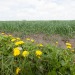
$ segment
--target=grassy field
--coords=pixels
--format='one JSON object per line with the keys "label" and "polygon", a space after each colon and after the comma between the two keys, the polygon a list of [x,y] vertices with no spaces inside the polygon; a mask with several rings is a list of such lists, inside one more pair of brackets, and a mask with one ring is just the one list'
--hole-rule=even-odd
{"label": "grassy field", "polygon": [[36,34],[40,33],[45,34],[57,34],[69,36],[74,36],[75,34],[75,21],[6,21],[8,22],[4,21],[1,21],[0,24],[0,32],[4,32],[11,33],[21,36],[29,34]]}
{"label": "grassy field", "polygon": [[[75,75],[75,21],[6,21],[1,21],[0,24],[0,57],[0,75]],[[67,38],[66,37],[69,37],[69,39]],[[62,37],[63,35],[64,37]]]}

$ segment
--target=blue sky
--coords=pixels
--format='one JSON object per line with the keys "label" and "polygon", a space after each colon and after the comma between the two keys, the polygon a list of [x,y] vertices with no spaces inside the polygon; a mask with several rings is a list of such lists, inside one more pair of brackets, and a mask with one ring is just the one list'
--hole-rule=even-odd
{"label": "blue sky", "polygon": [[0,0],[0,20],[75,20],[75,0]]}

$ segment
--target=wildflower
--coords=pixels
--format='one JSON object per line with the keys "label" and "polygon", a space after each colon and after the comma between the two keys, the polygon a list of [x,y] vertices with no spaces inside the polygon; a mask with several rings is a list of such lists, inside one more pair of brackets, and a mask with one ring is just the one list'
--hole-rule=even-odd
{"label": "wildflower", "polygon": [[14,44],[16,45],[20,45],[25,43],[23,41],[19,41]]}
{"label": "wildflower", "polygon": [[31,42],[34,42],[33,38],[32,40],[31,38]]}
{"label": "wildflower", "polygon": [[16,74],[20,74],[19,73],[21,69],[18,67],[16,69]]}
{"label": "wildflower", "polygon": [[71,49],[71,46],[67,46],[68,49]]}
{"label": "wildflower", "polygon": [[15,38],[18,40],[20,40],[20,38]]}
{"label": "wildflower", "polygon": [[55,43],[58,44],[58,42]]}
{"label": "wildflower", "polygon": [[23,51],[22,55],[23,57],[27,57],[29,54],[29,52],[27,51]]}
{"label": "wildflower", "polygon": [[30,39],[31,38],[27,38],[25,39],[29,41]]}
{"label": "wildflower", "polygon": [[69,43],[66,43],[66,47],[69,49],[73,48],[71,47],[73,46]]}
{"label": "wildflower", "polygon": [[14,42],[16,39],[15,38],[10,41]]}
{"label": "wildflower", "polygon": [[35,56],[41,56],[42,55],[42,51],[38,50],[37,50],[35,54],[37,55]]}
{"label": "wildflower", "polygon": [[36,46],[43,47],[43,44],[39,43],[41,44],[39,44]]}
{"label": "wildflower", "polygon": [[4,34],[6,33],[2,33],[0,34]]}
{"label": "wildflower", "polygon": [[43,47],[43,44],[39,44],[40,47]]}
{"label": "wildflower", "polygon": [[75,50],[71,50],[73,53]]}
{"label": "wildflower", "polygon": [[73,48],[71,47],[73,46],[69,43],[66,43],[66,47],[69,49]]}
{"label": "wildflower", "polygon": [[14,53],[13,54],[14,56],[18,56],[20,53],[20,51],[18,47],[14,48],[13,51]]}
{"label": "wildflower", "polygon": [[13,35],[8,35],[11,37]]}
{"label": "wildflower", "polygon": [[71,46],[71,44],[70,43],[66,43],[67,46]]}

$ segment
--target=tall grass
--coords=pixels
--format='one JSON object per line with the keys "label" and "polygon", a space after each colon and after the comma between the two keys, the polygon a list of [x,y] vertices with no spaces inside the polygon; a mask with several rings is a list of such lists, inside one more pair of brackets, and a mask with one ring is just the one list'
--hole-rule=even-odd
{"label": "tall grass", "polygon": [[70,35],[75,35],[75,21],[1,21],[0,24],[0,32],[6,32],[13,33],[17,33],[17,31],[20,35],[27,34],[25,35],[30,34],[42,33],[45,34],[54,34],[67,35],[67,36]]}

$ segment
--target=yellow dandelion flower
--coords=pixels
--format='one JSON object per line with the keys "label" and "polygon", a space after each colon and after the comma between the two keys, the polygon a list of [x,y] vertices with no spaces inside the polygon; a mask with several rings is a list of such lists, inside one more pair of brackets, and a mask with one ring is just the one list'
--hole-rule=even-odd
{"label": "yellow dandelion flower", "polygon": [[26,38],[27,41],[31,40],[29,39],[31,38]]}
{"label": "yellow dandelion flower", "polygon": [[41,44],[39,44],[36,46],[43,47],[43,44],[39,43]]}
{"label": "yellow dandelion flower", "polygon": [[58,42],[55,43],[58,44]]}
{"label": "yellow dandelion flower", "polygon": [[19,73],[21,69],[18,67],[16,69],[16,74],[20,74]]}
{"label": "yellow dandelion flower", "polygon": [[18,47],[17,47],[13,49],[13,55],[16,56],[20,55],[20,51]]}
{"label": "yellow dandelion flower", "polygon": [[19,41],[14,44],[16,45],[20,45],[25,43],[23,41]]}
{"label": "yellow dandelion flower", "polygon": [[7,35],[11,37],[13,35]]}
{"label": "yellow dandelion flower", "polygon": [[71,44],[70,43],[66,43],[66,46],[71,46]]}
{"label": "yellow dandelion flower", "polygon": [[0,34],[4,34],[6,33],[2,33]]}
{"label": "yellow dandelion flower", "polygon": [[75,50],[71,50],[73,53]]}
{"label": "yellow dandelion flower", "polygon": [[66,43],[66,47],[69,49],[73,48],[71,47],[73,46],[69,43]]}
{"label": "yellow dandelion flower", "polygon": [[42,55],[42,51],[38,50],[35,52],[36,56],[41,56]]}
{"label": "yellow dandelion flower", "polygon": [[29,54],[29,52],[25,50],[26,51],[23,51],[22,55],[23,57],[27,57]]}
{"label": "yellow dandelion flower", "polygon": [[11,39],[12,42],[16,41],[15,37],[14,39]]}
{"label": "yellow dandelion flower", "polygon": [[16,41],[15,45],[19,45],[21,43],[17,42]]}
{"label": "yellow dandelion flower", "polygon": [[43,44],[39,44],[40,47],[43,47]]}
{"label": "yellow dandelion flower", "polygon": [[73,48],[70,46],[69,46],[65,46],[69,49]]}
{"label": "yellow dandelion flower", "polygon": [[20,40],[20,38],[15,38],[18,40]]}
{"label": "yellow dandelion flower", "polygon": [[31,38],[31,42],[34,42],[33,38],[32,40]]}

